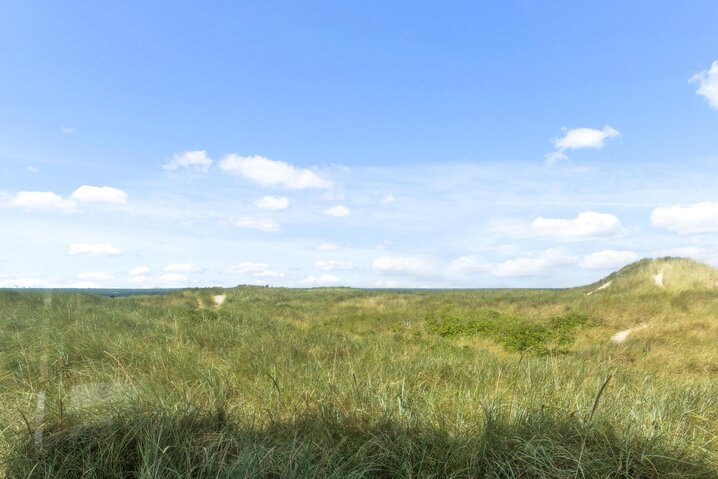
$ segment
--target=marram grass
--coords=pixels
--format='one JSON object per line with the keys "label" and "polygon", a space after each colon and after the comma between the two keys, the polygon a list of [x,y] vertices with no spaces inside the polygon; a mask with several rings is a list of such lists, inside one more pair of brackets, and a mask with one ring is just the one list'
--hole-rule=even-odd
{"label": "marram grass", "polygon": [[[718,293],[710,287],[710,270],[695,270],[702,280],[685,289],[667,272],[664,288],[650,287],[654,268],[669,267],[690,278],[690,265],[668,261],[643,263],[612,279],[629,286],[587,294],[593,287],[556,291],[515,291],[374,292],[345,289],[299,290],[252,288],[190,290],[171,295],[114,299],[74,294],[0,292],[0,460],[5,477],[114,478],[354,477],[617,478],[718,478]],[[616,331],[645,324],[620,345],[608,341]],[[222,307],[213,306],[212,295],[222,292],[228,296]]]}

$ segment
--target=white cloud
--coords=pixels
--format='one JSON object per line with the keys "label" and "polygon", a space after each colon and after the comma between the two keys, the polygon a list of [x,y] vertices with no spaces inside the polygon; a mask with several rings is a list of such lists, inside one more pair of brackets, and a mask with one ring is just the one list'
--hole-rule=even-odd
{"label": "white cloud", "polygon": [[626,265],[639,259],[639,255],[632,251],[604,250],[603,251],[595,252],[584,257],[578,264],[581,268],[590,269],[615,269]]}
{"label": "white cloud", "polygon": [[319,251],[337,251],[339,248],[339,246],[335,244],[329,243],[323,243],[319,245],[315,248]]}
{"label": "white cloud", "polygon": [[662,249],[653,251],[652,255],[656,257],[665,257],[669,256],[676,257],[687,257],[704,260],[711,256],[709,252],[701,248],[693,246],[685,246],[687,247],[682,247]]}
{"label": "white cloud", "polygon": [[381,202],[383,204],[389,204],[394,203],[396,199],[395,198],[393,195],[389,194],[382,197]]}
{"label": "white cloud", "polygon": [[303,189],[312,188],[327,189],[332,188],[332,183],[308,169],[294,167],[286,162],[273,160],[260,156],[241,156],[232,154],[225,157],[219,164],[220,169],[226,172],[238,175],[258,183],[264,187],[281,187],[291,189]]}
{"label": "white cloud", "polygon": [[69,246],[69,254],[74,255],[104,256],[112,256],[119,255],[122,253],[119,249],[108,243],[91,244],[85,243],[76,243]]}
{"label": "white cloud", "polygon": [[150,272],[150,268],[146,266],[142,265],[143,266],[138,266],[130,270],[130,275],[135,276],[140,276],[148,274]]}
{"label": "white cloud", "polygon": [[187,283],[189,279],[188,277],[180,273],[167,273],[159,276],[158,275],[158,279],[164,282],[175,283]]}
{"label": "white cloud", "polygon": [[166,272],[189,273],[195,273],[203,271],[202,268],[197,265],[190,263],[184,263],[180,264],[168,264],[162,269]]}
{"label": "white cloud", "polygon": [[397,288],[401,287],[401,283],[398,281],[394,279],[381,279],[373,282],[372,286],[378,288]]}
{"label": "white cloud", "polygon": [[73,201],[67,200],[63,198],[59,195],[53,192],[36,192],[20,191],[9,202],[13,206],[30,209],[54,209],[66,212],[73,210],[76,205]]}
{"label": "white cloud", "polygon": [[102,281],[115,279],[111,275],[105,272],[84,272],[79,274],[78,275],[78,279],[92,281]]}
{"label": "white cloud", "polygon": [[212,165],[213,160],[209,158],[204,150],[196,150],[194,151],[187,151],[174,154],[171,160],[164,164],[162,168],[172,171],[183,168],[206,173]]}
{"label": "white cloud", "polygon": [[341,280],[337,277],[329,274],[322,274],[319,276],[308,276],[299,281],[302,284],[316,286],[324,286],[339,285]]}
{"label": "white cloud", "polygon": [[353,264],[350,262],[334,260],[317,260],[315,263],[315,268],[326,271],[336,270],[351,269]]}
{"label": "white cloud", "polygon": [[505,261],[494,266],[491,270],[491,274],[498,277],[526,277],[543,275],[549,267],[553,265],[552,262],[544,258],[517,258],[517,259]]}
{"label": "white cloud", "polygon": [[324,210],[323,214],[328,216],[337,217],[346,217],[350,215],[351,211],[346,207],[342,205],[336,205]]}
{"label": "white cloud", "polygon": [[455,274],[480,273],[488,273],[498,277],[524,277],[541,276],[550,268],[557,265],[576,263],[577,257],[568,254],[560,248],[553,248],[545,250],[530,257],[522,257],[498,263],[486,263],[480,257],[474,256],[463,256],[456,259],[451,262],[448,268],[449,272]]}
{"label": "white cloud", "polygon": [[273,220],[268,218],[264,219],[252,218],[246,217],[242,217],[233,221],[233,225],[237,227],[245,228],[254,229],[266,232],[275,232],[280,231],[281,228],[280,225]]}
{"label": "white cloud", "polygon": [[73,283],[69,286],[72,288],[83,289],[94,289],[101,288],[101,286],[97,283],[93,281],[79,281],[77,282]]}
{"label": "white cloud", "polygon": [[699,86],[695,93],[702,96],[708,100],[710,106],[715,109],[718,109],[718,61],[714,61],[709,70],[702,71],[695,75],[689,80],[692,82],[697,82]]}
{"label": "white cloud", "polygon": [[574,219],[550,218],[538,217],[531,223],[531,227],[534,234],[538,236],[549,237],[559,241],[574,241],[584,239],[615,236],[623,232],[624,229],[620,221],[615,215],[611,214],[592,212],[582,212]]}
{"label": "white cloud", "polygon": [[718,202],[703,202],[687,206],[676,205],[669,207],[655,208],[651,214],[651,221],[653,226],[670,230],[682,234],[686,234],[706,232],[718,232]]}
{"label": "white cloud", "polygon": [[246,274],[261,278],[280,278],[284,277],[284,273],[271,270],[268,264],[260,263],[246,262],[231,266],[226,271],[230,273]]}
{"label": "white cloud", "polygon": [[274,210],[281,210],[286,208],[289,206],[289,202],[288,198],[284,197],[264,196],[259,200],[255,203],[257,207],[261,209]]}
{"label": "white cloud", "polygon": [[39,169],[37,167],[31,166],[29,166],[26,168],[29,173],[35,173],[39,172]]}
{"label": "white cloud", "polygon": [[480,272],[490,272],[491,266],[485,262],[482,258],[471,255],[463,256],[455,259],[449,264],[448,269],[449,273],[462,274]]}
{"label": "white cloud", "polygon": [[44,283],[42,280],[35,278],[26,278],[16,278],[10,279],[0,280],[0,288],[37,288],[42,287]]}
{"label": "white cloud", "polygon": [[406,274],[419,275],[429,273],[431,269],[431,265],[428,260],[420,257],[399,257],[383,256],[375,259],[372,263],[372,268],[376,271],[387,274]]}
{"label": "white cloud", "polygon": [[565,152],[569,150],[583,149],[587,148],[596,149],[601,149],[607,139],[619,136],[620,132],[611,126],[607,125],[601,129],[583,128],[568,129],[563,136],[554,141],[555,150],[547,154],[545,157],[547,164],[551,165],[561,160],[569,159]]}
{"label": "white cloud", "polygon": [[63,126],[61,129],[64,134],[72,134],[76,133],[77,129],[73,127]]}
{"label": "white cloud", "polygon": [[135,275],[130,279],[131,283],[139,285],[144,285],[149,284],[152,280],[153,279],[149,276],[145,275]]}
{"label": "white cloud", "polygon": [[125,204],[127,201],[127,194],[123,191],[116,188],[104,186],[100,187],[96,186],[83,185],[76,189],[72,194],[70,198],[78,202],[95,203],[120,204]]}

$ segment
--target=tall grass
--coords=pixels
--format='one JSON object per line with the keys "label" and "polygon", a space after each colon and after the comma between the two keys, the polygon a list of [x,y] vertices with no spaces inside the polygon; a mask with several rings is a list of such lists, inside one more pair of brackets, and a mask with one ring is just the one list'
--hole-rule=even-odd
{"label": "tall grass", "polygon": [[[605,291],[587,297],[583,289],[556,291],[371,292],[346,289],[294,290],[243,287],[225,291],[227,299],[221,307],[210,306],[216,290],[190,290],[172,295],[115,299],[81,295],[0,292],[0,419],[0,449],[6,477],[516,477],[525,478],[624,477],[718,477],[718,353],[716,349],[718,300],[712,291]],[[644,322],[650,326],[619,346],[607,341],[615,330]],[[542,347],[516,347],[509,339],[539,328]],[[436,327],[448,318],[471,327],[446,335]],[[42,416],[37,413],[40,392],[45,398]]]}

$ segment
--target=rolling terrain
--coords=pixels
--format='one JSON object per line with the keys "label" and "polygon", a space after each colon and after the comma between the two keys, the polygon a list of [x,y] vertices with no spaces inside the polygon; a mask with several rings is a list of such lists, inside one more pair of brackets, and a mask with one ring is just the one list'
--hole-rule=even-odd
{"label": "rolling terrain", "polygon": [[371,291],[342,288],[296,289],[250,287],[193,289],[164,295],[111,298],[73,293],[0,291],[0,404],[0,455],[6,477],[162,477],[351,477],[622,478],[718,478],[718,270],[684,258],[663,258],[636,262],[591,285],[561,290]]}

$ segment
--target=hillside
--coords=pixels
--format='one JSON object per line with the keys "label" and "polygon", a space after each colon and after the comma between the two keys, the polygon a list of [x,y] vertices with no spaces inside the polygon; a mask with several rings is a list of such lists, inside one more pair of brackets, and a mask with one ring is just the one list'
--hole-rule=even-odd
{"label": "hillside", "polygon": [[632,293],[648,293],[662,290],[668,292],[718,290],[718,270],[708,265],[687,258],[666,257],[657,259],[646,258],[628,265],[602,279],[584,288],[593,295],[598,292],[627,294]]}

